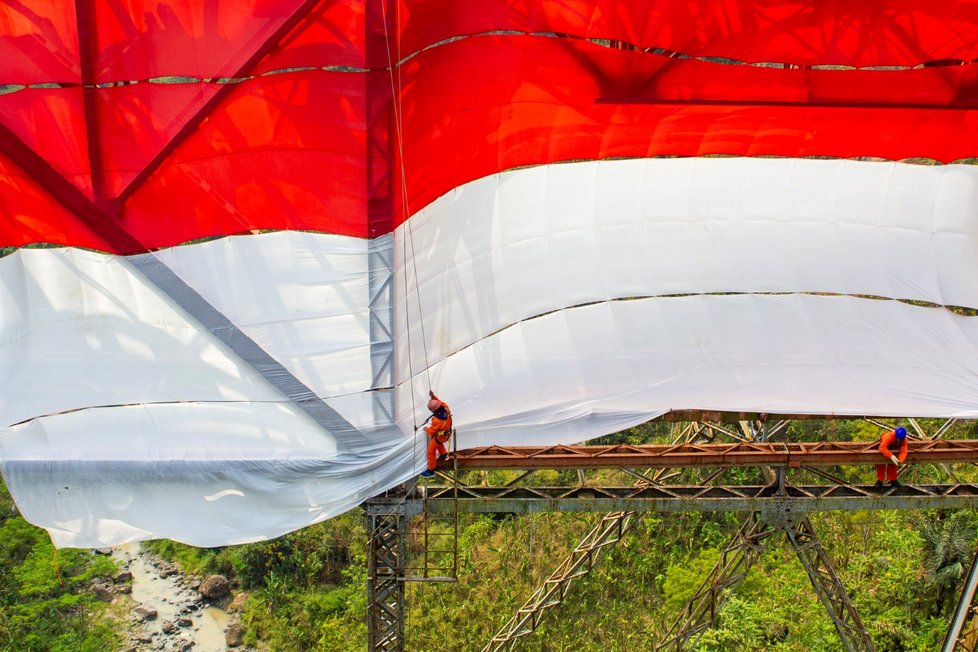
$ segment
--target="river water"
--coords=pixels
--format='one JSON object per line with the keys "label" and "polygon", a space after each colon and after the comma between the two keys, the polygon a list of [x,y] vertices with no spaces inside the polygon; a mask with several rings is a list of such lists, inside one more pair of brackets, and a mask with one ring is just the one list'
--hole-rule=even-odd
{"label": "river water", "polygon": [[[225,640],[225,631],[230,622],[230,616],[220,608],[210,606],[199,609],[186,610],[199,603],[200,594],[179,582],[180,574],[161,577],[159,571],[151,564],[149,555],[141,550],[139,544],[127,544],[113,549],[113,556],[123,564],[133,575],[131,595],[137,606],[141,604],[155,608],[158,614],[155,620],[147,621],[141,625],[143,631],[153,636],[153,643],[143,643],[138,649],[152,650],[171,649],[165,642],[175,642],[181,639],[193,642],[192,652],[223,652],[228,649]],[[166,622],[175,622],[183,615],[194,621],[192,627],[178,627],[177,631],[169,635],[163,633],[162,628]]]}

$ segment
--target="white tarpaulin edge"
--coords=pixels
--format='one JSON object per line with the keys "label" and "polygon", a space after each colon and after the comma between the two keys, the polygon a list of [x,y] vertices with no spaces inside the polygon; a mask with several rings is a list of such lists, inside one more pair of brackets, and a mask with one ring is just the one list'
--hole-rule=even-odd
{"label": "white tarpaulin edge", "polygon": [[[692,409],[832,414],[978,417],[978,321],[934,305],[978,306],[974,168],[779,159],[673,159],[554,165],[505,173],[464,185],[431,205],[384,241],[290,232],[237,237],[164,250],[156,256],[222,317],[353,429],[338,438],[244,361],[208,326],[117,257],[70,249],[22,250],[0,262],[0,433],[0,467],[26,517],[50,530],[58,545],[89,547],[166,536],[202,546],[264,539],[327,518],[412,476],[423,467],[423,439],[415,436],[429,382],[453,406],[461,445],[573,443],[628,427],[671,410]],[[395,282],[394,336],[396,413],[393,421],[378,402],[377,353],[391,342],[377,339],[378,287]],[[394,265],[369,265],[378,248],[394,251]],[[883,297],[815,296],[802,292]]]}

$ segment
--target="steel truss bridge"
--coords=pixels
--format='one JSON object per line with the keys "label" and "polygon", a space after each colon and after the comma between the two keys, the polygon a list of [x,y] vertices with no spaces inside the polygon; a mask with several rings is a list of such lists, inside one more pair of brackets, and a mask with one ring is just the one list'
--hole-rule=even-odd
{"label": "steel truss bridge", "polygon": [[[457,577],[458,514],[468,513],[600,512],[605,516],[555,568],[548,578],[482,648],[486,651],[519,649],[519,643],[565,600],[573,583],[591,570],[606,549],[621,541],[641,512],[717,511],[743,513],[742,524],[723,550],[719,560],[655,649],[677,652],[691,648],[700,634],[714,624],[726,598],[745,576],[772,539],[784,539],[796,553],[846,650],[860,652],[876,649],[809,519],[812,512],[893,509],[978,509],[978,483],[960,482],[951,465],[978,464],[978,440],[943,439],[954,419],[927,434],[913,418],[907,465],[927,465],[940,483],[909,483],[882,487],[845,481],[835,469],[855,465],[875,465],[883,461],[876,442],[788,442],[775,440],[787,430],[788,421],[744,420],[735,424],[695,421],[675,425],[672,444],[635,446],[631,445],[472,448],[455,452],[439,468],[438,484],[413,483],[364,503],[368,530],[368,629],[370,650],[404,651],[406,581],[451,582]],[[977,552],[946,634],[942,652],[978,652],[978,629],[970,620],[978,577]],[[547,469],[577,470],[579,482],[573,486],[538,486],[531,483],[534,472]],[[630,484],[611,487],[587,481],[587,469],[618,469]],[[729,469],[757,467],[762,483],[733,485],[724,479]],[[483,472],[503,469],[523,472],[503,486],[490,486]],[[408,538],[420,543],[421,553],[408,555]],[[889,427],[878,421],[868,420],[883,429]],[[689,469],[700,471],[691,479]],[[440,519],[443,527],[431,528]]]}

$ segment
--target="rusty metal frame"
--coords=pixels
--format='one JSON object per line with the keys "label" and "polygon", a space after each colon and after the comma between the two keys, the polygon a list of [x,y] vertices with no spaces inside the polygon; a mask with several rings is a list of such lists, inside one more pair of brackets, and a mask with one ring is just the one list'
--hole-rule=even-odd
{"label": "rusty metal frame", "polygon": [[483,648],[483,652],[496,652],[515,649],[518,640],[534,631],[549,610],[561,604],[574,582],[591,571],[605,549],[621,541],[632,524],[633,512],[617,512],[608,514],[592,529],[505,625],[494,635],[489,644]]}
{"label": "rusty metal frame", "polygon": [[794,524],[786,523],[784,529],[788,539],[807,573],[818,596],[834,625],[839,636],[848,652],[875,652],[875,647],[832,563],[830,558],[818,539],[810,520],[806,517]]}
{"label": "rusty metal frame", "polygon": [[[774,485],[686,485],[539,487],[460,486],[455,507],[451,487],[429,487],[427,497],[429,514],[449,513],[457,508],[462,513],[496,513],[501,512],[521,514],[558,511],[565,512],[597,511],[602,512],[628,511],[669,512],[694,511],[748,512],[763,510],[768,506],[787,503],[799,512],[892,509],[947,509],[978,508],[978,484],[905,484],[895,488],[876,489],[871,485],[785,485],[786,495],[780,495]],[[408,496],[420,501],[421,496],[413,493]]]}
{"label": "rusty metal frame", "polygon": [[713,625],[731,589],[740,583],[746,576],[750,568],[761,556],[769,538],[776,532],[756,512],[748,515],[741,527],[722,551],[719,559],[667,632],[663,641],[654,648],[658,652],[680,652],[704,631]]}
{"label": "rusty metal frame", "polygon": [[[459,470],[509,469],[669,468],[767,466],[779,467],[861,465],[877,465],[881,458],[877,442],[786,442],[740,441],[736,443],[578,446],[490,446],[460,450],[455,456]],[[915,464],[958,462],[978,462],[978,440],[917,439],[909,443],[909,462]]]}
{"label": "rusty metal frame", "polygon": [[638,512],[643,511],[727,511],[763,514],[768,521],[778,518],[805,518],[810,512],[828,510],[870,510],[881,509],[978,508],[978,484],[910,485],[878,491],[872,487],[842,483],[811,486],[783,485],[780,494],[777,485],[740,486],[704,485],[665,486],[648,483],[641,487],[532,487],[446,486],[427,487],[425,499],[416,488],[404,496],[377,497],[367,502],[368,514],[375,514],[373,522],[368,515],[371,537],[381,537],[383,541],[374,554],[375,544],[371,543],[369,571],[370,650],[403,650],[387,643],[393,637],[403,645],[403,581],[398,581],[404,557],[391,552],[399,544],[395,530],[406,527],[406,522],[392,523],[378,519],[383,515],[403,514],[402,518],[420,514],[425,508],[429,514],[488,513],[508,512],[523,513],[566,511]]}
{"label": "rusty metal frame", "polygon": [[[573,583],[590,572],[605,549],[621,541],[634,522],[635,513],[630,511],[609,512],[580,542],[515,614],[494,636],[483,652],[513,649],[518,639],[533,632],[550,610],[562,603]],[[703,422],[691,422],[680,427],[677,434],[674,427],[671,444],[713,442],[719,432],[742,441],[737,433],[722,426],[715,427]],[[636,478],[640,487],[660,484],[673,475],[669,469],[658,469],[651,475],[642,474],[632,469],[623,469],[625,473]],[[505,486],[511,486],[535,471],[529,469]],[[583,470],[579,469],[581,487],[586,485]],[[454,488],[454,500],[458,498],[458,484]],[[457,456],[454,460],[457,477]]]}
{"label": "rusty metal frame", "polygon": [[[698,422],[685,424],[669,446],[545,447],[492,447],[463,451],[449,459],[455,474],[440,473],[447,484],[417,486],[398,496],[374,498],[368,504],[381,512],[398,505],[406,515],[449,516],[461,513],[519,513],[600,511],[608,513],[492,639],[486,650],[512,649],[566,598],[572,583],[591,570],[603,551],[623,538],[638,511],[738,511],[748,515],[743,527],[726,548],[723,557],[670,632],[671,636],[658,650],[679,650],[713,622],[727,594],[743,577],[773,533],[785,532],[848,651],[873,651],[872,643],[809,520],[811,512],[830,510],[925,509],[978,508],[978,483],[959,483],[944,463],[978,461],[978,441],[942,439],[955,420],[947,420],[929,437],[916,421],[910,420],[912,461],[940,465],[954,482],[946,484],[910,484],[883,489],[847,482],[828,467],[878,463],[878,442],[778,442],[788,422],[760,419],[721,423]],[[465,485],[453,480],[459,470],[484,470],[493,468],[518,468],[522,473],[502,486]],[[580,485],[571,487],[528,486],[527,477],[544,468],[579,469]],[[734,485],[721,483],[725,468],[769,466],[768,484]],[[632,486],[588,486],[584,469],[618,468],[624,477],[638,480]],[[693,484],[666,484],[684,469],[707,469],[710,473],[693,473]],[[828,480],[827,484],[789,484],[788,475],[800,472],[802,478]],[[875,419],[865,419],[884,430],[892,426]],[[961,597],[966,615],[971,598]],[[728,444],[714,443],[720,437],[735,441]]]}
{"label": "rusty metal frame", "polygon": [[[976,652],[978,648],[978,625],[975,618],[976,610],[973,604],[975,592],[978,587],[978,551],[976,551],[966,581],[963,586],[948,628],[941,650],[945,652]],[[969,618],[971,619],[969,628],[965,626]]]}
{"label": "rusty metal frame", "polygon": [[365,514],[368,537],[367,559],[368,571],[368,649],[377,652],[403,652],[405,629],[405,586],[402,578],[406,549],[406,530],[407,512],[404,503],[387,506],[367,505]]}

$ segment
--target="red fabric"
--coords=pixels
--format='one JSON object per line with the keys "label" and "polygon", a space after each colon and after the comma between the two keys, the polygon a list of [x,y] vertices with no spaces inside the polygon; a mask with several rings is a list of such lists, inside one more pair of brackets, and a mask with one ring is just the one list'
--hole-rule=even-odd
{"label": "red fabric", "polygon": [[47,82],[80,83],[81,73],[74,3],[60,0],[7,0],[0,3],[0,36],[0,84],[14,84],[27,85]]}
{"label": "red fabric", "polygon": [[[368,232],[367,126],[366,85],[371,75],[313,71],[263,77],[236,86],[230,95],[127,203],[122,225],[148,249],[172,245],[202,237],[245,232],[255,229],[308,229],[365,237]],[[215,92],[214,85],[139,84],[98,90],[97,107],[102,120],[101,159],[107,197],[117,195],[172,136],[202,98]],[[80,88],[35,89],[9,94],[0,104],[0,115],[8,126],[82,192],[91,197],[91,176],[87,170],[87,142]],[[374,137],[383,143],[385,159],[373,167],[387,168],[386,151],[387,107],[390,87],[385,74],[377,94],[385,103],[372,114]],[[59,242],[60,229],[56,227],[36,241]],[[44,213],[30,216],[37,226],[46,219]],[[389,215],[381,221],[385,233],[391,229]],[[24,216],[1,213],[0,222]],[[120,253],[133,253],[133,249],[108,249]],[[378,160],[376,144],[371,160]]]}
{"label": "red fabric", "polygon": [[365,75],[310,71],[264,77],[240,86],[128,201],[122,225],[150,248],[170,245],[206,236],[246,232],[253,229],[283,229],[314,230],[364,237],[367,229],[367,211]]}
{"label": "red fabric", "polygon": [[86,226],[83,221],[57,201],[25,172],[4,156],[0,156],[0,242],[5,246],[18,246],[33,243],[49,243],[71,245],[106,251],[114,250],[112,246]]}
{"label": "red fabric", "polygon": [[173,84],[139,83],[139,84],[99,89],[96,95],[99,120],[102,166],[104,176],[103,187],[107,196],[117,196],[175,135],[198,109],[219,90],[219,85],[211,83]]}
{"label": "red fabric", "polygon": [[972,105],[975,72],[970,67],[925,69],[895,72],[786,70],[675,60],[548,38],[501,36],[463,40],[419,54],[404,65],[403,128],[403,167],[407,172],[408,213],[413,213],[454,187],[474,179],[519,166],[580,159],[706,154],[909,158],[928,157],[948,162],[978,153],[978,111]]}
{"label": "red fabric", "polygon": [[[292,36],[298,65],[328,65],[304,60],[303,51],[330,52],[331,65],[359,66],[367,59],[363,12],[385,15],[392,27],[400,25],[401,41],[395,45],[402,57],[447,38],[498,30],[566,33],[577,37],[616,39],[644,48],[664,48],[690,55],[802,64],[839,64],[856,66],[909,65],[944,59],[970,61],[978,57],[978,4],[965,0],[894,0],[883,7],[874,0],[832,0],[804,4],[793,0],[638,0],[624,4],[616,0],[537,0],[533,2],[483,0],[475,12],[469,5],[451,0],[376,0],[363,3],[322,2]],[[98,60],[95,69],[97,81],[123,81],[167,75],[215,77],[232,70],[301,5],[301,0],[220,0],[204,3],[189,0],[113,0],[93,3],[91,24]],[[80,81],[77,28],[74,3],[51,0],[36,2],[15,1],[0,3],[0,55],[4,56],[3,83],[74,82]]]}
{"label": "red fabric", "polygon": [[228,76],[235,72],[276,29],[302,4],[302,0],[210,0],[203,2],[192,0],[110,0],[102,2],[92,2],[97,48],[96,82],[140,80],[163,76],[181,76],[205,78]]}
{"label": "red fabric", "polygon": [[978,57],[978,4],[968,0],[895,0],[884,3],[873,0],[822,0],[816,3],[793,0],[542,0],[527,3],[510,0],[481,0],[476,11],[470,4],[453,0],[403,0],[399,21],[401,29],[401,51],[406,55],[453,36],[478,34],[496,30],[561,33],[581,37],[619,40],[643,48],[662,48],[693,56],[723,57],[750,62],[777,62],[801,65],[826,64],[865,66],[895,65],[910,66],[941,59],[971,60]]}
{"label": "red fabric", "polygon": [[344,66],[356,69],[379,69],[387,66],[387,34],[394,34],[394,23],[395,13],[393,7],[385,9],[378,0],[363,2],[322,2],[281,41],[280,45],[255,67],[255,72],[259,74],[270,71],[309,66]]}
{"label": "red fabric", "polygon": [[[693,54],[806,63],[911,64],[942,58],[975,58],[978,3],[945,0],[926,4],[897,0],[884,10],[867,0],[793,4],[778,0],[663,1],[543,0],[534,3],[488,0],[479,10],[442,0],[368,0],[364,3],[308,2],[304,0],[214,0],[120,0],[79,2],[85,28],[80,34],[66,3],[13,1],[0,7],[0,54],[5,56],[4,72],[31,81],[80,81],[77,40],[91,40],[94,63],[84,76],[101,82],[175,75],[222,76],[267,52],[248,72],[255,74],[302,66],[345,66],[346,72],[311,70],[255,77],[231,86],[201,82],[176,85],[138,84],[90,89],[91,103],[79,87],[31,89],[0,95],[0,121],[45,163],[26,161],[23,151],[0,141],[0,150],[36,183],[7,182],[4,196],[0,218],[1,244],[69,239],[90,242],[41,205],[50,199],[79,211],[93,229],[125,230],[102,236],[112,251],[131,251],[256,229],[309,229],[371,238],[388,232],[402,219],[454,187],[509,168],[578,159],[706,154],[961,159],[978,154],[978,64],[893,71],[788,70],[719,64],[602,47],[576,37],[611,38]],[[392,78],[384,66],[444,37],[491,29],[561,32],[575,37],[479,36],[439,45],[407,59]],[[60,175],[83,195],[50,186],[51,174]],[[44,200],[36,196],[37,181],[46,175]],[[390,98],[399,96],[396,125]],[[387,40],[400,29],[404,41]],[[32,207],[29,215],[7,207]]]}
{"label": "red fabric", "polygon": [[0,120],[26,144],[43,157],[56,170],[84,193],[91,196],[92,187],[87,148],[86,126],[81,88],[52,88],[28,89],[0,96]]}

